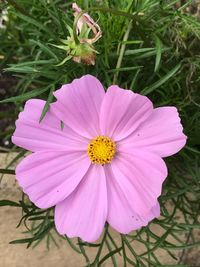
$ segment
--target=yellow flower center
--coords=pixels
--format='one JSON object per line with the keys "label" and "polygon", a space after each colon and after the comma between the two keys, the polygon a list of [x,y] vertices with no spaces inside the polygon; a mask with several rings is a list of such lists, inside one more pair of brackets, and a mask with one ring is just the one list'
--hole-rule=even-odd
{"label": "yellow flower center", "polygon": [[95,138],[89,143],[87,151],[89,157],[93,163],[100,164],[106,164],[110,163],[114,156],[116,152],[116,146],[115,144],[110,138],[102,136],[99,136]]}

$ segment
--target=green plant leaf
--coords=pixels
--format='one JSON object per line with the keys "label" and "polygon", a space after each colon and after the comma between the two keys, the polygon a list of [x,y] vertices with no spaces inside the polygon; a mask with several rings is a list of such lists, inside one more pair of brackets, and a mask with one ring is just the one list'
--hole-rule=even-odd
{"label": "green plant leaf", "polygon": [[158,36],[155,36],[156,52],[156,58],[154,71],[157,72],[160,65],[162,50],[162,45],[161,41]]}
{"label": "green plant leaf", "polygon": [[5,174],[10,174],[15,175],[15,171],[14,170],[4,169],[0,169],[0,173]]}
{"label": "green plant leaf", "polygon": [[49,86],[46,87],[39,90],[33,90],[22,95],[17,96],[5,99],[0,101],[0,103],[16,102],[19,101],[21,102],[31,98],[34,97],[35,97],[45,92],[49,89]]}
{"label": "green plant leaf", "polygon": [[180,63],[177,65],[159,80],[152,85],[150,86],[148,86],[141,91],[141,94],[146,95],[147,95],[155,90],[166,82],[179,71],[181,67],[181,63]]}
{"label": "green plant leaf", "polygon": [[52,87],[50,91],[46,102],[44,107],[42,111],[42,113],[40,117],[39,121],[41,124],[41,122],[45,116],[49,108],[49,106],[53,99],[53,95],[54,87]]}
{"label": "green plant leaf", "polygon": [[22,206],[18,203],[13,201],[7,200],[0,200],[0,206],[9,206],[16,207],[20,207]]}

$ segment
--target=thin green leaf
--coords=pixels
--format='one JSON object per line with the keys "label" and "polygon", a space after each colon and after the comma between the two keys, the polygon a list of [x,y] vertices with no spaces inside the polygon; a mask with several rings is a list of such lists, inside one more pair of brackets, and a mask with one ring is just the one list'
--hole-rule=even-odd
{"label": "thin green leaf", "polygon": [[157,71],[160,65],[162,50],[162,45],[161,40],[157,37],[159,36],[155,36],[156,52],[156,58],[154,72],[158,72]]}
{"label": "thin green leaf", "polygon": [[143,68],[143,66],[133,66],[131,67],[125,67],[119,68],[111,69],[107,71],[108,73],[119,72],[128,71],[138,69]]}
{"label": "thin green leaf", "polygon": [[45,26],[44,25],[33,18],[31,17],[29,17],[20,13],[16,13],[14,14],[28,23],[29,23],[33,25],[34,25],[41,30],[45,31],[48,35],[49,33],[49,35],[54,37],[54,36],[51,30]]}
{"label": "thin green leaf", "polygon": [[14,240],[8,243],[11,244],[16,244],[29,243],[31,242],[33,238],[24,238],[26,239],[22,239]]}
{"label": "thin green leaf", "polygon": [[76,252],[80,254],[81,254],[81,251],[75,246],[71,240],[71,239],[66,236],[65,237],[66,239],[71,248]]}
{"label": "thin green leaf", "polygon": [[72,56],[70,55],[66,57],[63,61],[58,64],[54,65],[57,66],[61,66],[62,65],[72,58]]}
{"label": "thin green leaf", "polygon": [[[47,217],[45,216],[35,216],[37,217],[32,217],[27,220],[31,221],[43,220]],[[54,217],[52,216],[48,216],[49,221],[50,220],[54,219]]]}
{"label": "thin green leaf", "polygon": [[162,85],[166,82],[173,76],[178,72],[181,66],[181,64],[180,62],[177,66],[170,71],[164,76],[159,80],[152,85],[147,87],[142,90],[141,94],[146,95],[147,95],[152,92],[156,89]]}
{"label": "thin green leaf", "polygon": [[194,148],[187,145],[186,147],[185,145],[185,148],[195,153],[200,154],[200,151]]}
{"label": "thin green leaf", "polygon": [[[185,264],[160,265],[160,267],[192,267],[193,266],[185,265]],[[194,265],[193,267],[195,267]],[[159,267],[159,264],[158,267]],[[197,266],[196,267],[197,267]]]}
{"label": "thin green leaf", "polygon": [[0,200],[0,206],[11,206],[16,207],[20,207],[22,206],[18,203],[13,201],[7,200]]}
{"label": "thin green leaf", "polygon": [[55,62],[55,60],[53,59],[50,59],[46,60],[39,60],[31,61],[23,62],[16,64],[12,64],[11,63],[10,68],[5,69],[7,70],[11,68],[13,69],[17,68],[15,69],[20,69],[20,67],[32,66],[39,65],[48,65]]}
{"label": "thin green leaf", "polygon": [[[152,50],[154,51],[151,51],[143,53],[140,54],[135,56],[134,59],[137,60],[138,60],[151,57],[156,55],[156,50]],[[167,51],[171,49],[169,48],[162,48],[162,53],[166,52]]]}
{"label": "thin green leaf", "polygon": [[53,99],[53,95],[54,87],[52,87],[50,91],[46,102],[42,111],[42,113],[40,117],[39,121],[41,124],[41,122],[45,116],[49,108],[49,106]]}
{"label": "thin green leaf", "polygon": [[49,89],[49,86],[48,86],[44,88],[39,90],[33,90],[22,95],[21,95],[14,97],[8,98],[0,101],[0,103],[16,102],[19,101],[21,102],[31,98],[34,97],[35,97],[45,92]]}
{"label": "thin green leaf", "polygon": [[126,41],[122,41],[119,43],[124,44],[140,44],[144,42],[140,40],[128,40]]}
{"label": "thin green leaf", "polygon": [[78,245],[89,247],[98,247],[102,244],[98,243],[91,243],[85,242],[81,242],[79,243],[78,241]]}
{"label": "thin green leaf", "polygon": [[52,50],[50,50],[50,48],[42,43],[38,41],[31,39],[30,42],[39,46],[43,52],[44,52],[49,55],[53,57],[58,61],[58,58],[55,53],[52,52]]}
{"label": "thin green leaf", "polygon": [[178,11],[180,11],[187,8],[189,6],[195,1],[193,0],[187,0],[185,4],[184,4],[178,8]]}
{"label": "thin green leaf", "polygon": [[100,265],[102,264],[108,259],[111,257],[112,259],[113,265],[116,266],[117,266],[116,263],[116,261],[114,257],[113,256],[117,253],[119,253],[122,249],[122,247],[117,248],[117,249],[112,250],[110,249],[112,248],[108,247],[108,243],[106,240],[106,244],[109,250],[109,254],[108,252],[99,262],[98,266],[102,266]]}
{"label": "thin green leaf", "polygon": [[5,174],[10,174],[15,175],[15,171],[14,170],[4,169],[0,169],[0,173]]}
{"label": "thin green leaf", "polygon": [[[41,227],[41,228],[32,239],[28,245],[27,246],[28,249],[32,244],[34,241],[38,240],[42,240],[49,232],[53,227],[54,226],[54,222],[50,222],[49,224],[44,227]],[[45,226],[45,223],[44,224]]]}
{"label": "thin green leaf", "polygon": [[168,245],[167,244],[166,249],[177,250],[183,249],[187,249],[195,247],[200,247],[200,242],[198,242],[191,244],[177,245],[174,246],[170,245],[172,246]]}
{"label": "thin green leaf", "polygon": [[[108,237],[115,248],[116,250],[118,247],[115,241],[109,232],[108,230],[108,235],[107,233]],[[121,257],[121,252],[120,251],[118,252]]]}
{"label": "thin green leaf", "polygon": [[106,240],[108,229],[108,224],[106,224],[105,227],[105,229],[103,237],[100,245],[95,258],[93,264],[94,266],[98,265],[99,267],[99,260],[101,253],[102,250],[105,242]]}
{"label": "thin green leaf", "polygon": [[40,71],[34,67],[26,66],[22,66],[20,67],[19,65],[19,68],[16,64],[16,66],[10,67],[3,69],[6,71],[19,73],[34,74],[39,73]]}
{"label": "thin green leaf", "polygon": [[78,244],[81,252],[85,259],[87,266],[90,266],[90,261],[88,256],[87,255],[85,250],[83,246],[81,245],[82,241],[79,237],[78,239]]}
{"label": "thin green leaf", "polygon": [[155,48],[139,48],[141,49],[127,50],[125,51],[124,56],[136,55],[142,53],[149,52],[150,51],[154,51],[155,53]]}
{"label": "thin green leaf", "polygon": [[51,45],[52,46],[63,50],[66,51],[70,48],[69,47],[68,45],[57,45],[49,43],[49,45]]}
{"label": "thin green leaf", "polygon": [[166,239],[167,237],[170,233],[176,224],[175,222],[161,237],[160,236],[157,242],[154,247],[149,250],[148,251],[143,253],[139,255],[141,257],[154,251],[163,244],[163,243]]}

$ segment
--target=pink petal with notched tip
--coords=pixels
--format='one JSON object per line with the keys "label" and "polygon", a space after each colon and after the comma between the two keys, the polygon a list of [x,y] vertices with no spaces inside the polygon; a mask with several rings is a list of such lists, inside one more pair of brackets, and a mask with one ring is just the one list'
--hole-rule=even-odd
{"label": "pink petal with notched tip", "polygon": [[23,189],[24,193],[26,193],[34,204],[40,208],[47,208],[51,207],[55,205],[66,198],[70,194],[71,194],[80,182],[87,171],[91,163],[87,155],[83,152],[75,152],[71,153],[56,151],[44,151],[40,152],[36,152],[28,156],[23,160],[19,164],[16,169],[16,178]]}
{"label": "pink petal with notched tip", "polygon": [[163,160],[158,156],[150,152],[143,150],[144,151],[136,150],[127,150],[125,154],[118,151],[116,156],[109,165],[105,165],[106,175],[109,187],[108,199],[109,211],[112,209],[112,198],[109,197],[113,195],[112,191],[116,189],[113,188],[119,188],[116,190],[120,193],[118,201],[121,202],[121,196],[126,198],[129,205],[134,212],[141,216],[145,216],[150,211],[157,201],[157,198],[160,196],[162,188],[162,184],[167,175],[167,169],[165,164]]}
{"label": "pink petal with notched tip", "polygon": [[144,121],[152,114],[153,108],[151,101],[147,97],[137,94],[136,94],[129,90],[122,89],[115,85],[109,87],[105,95],[104,99],[102,103],[100,114],[100,126],[102,134],[111,138],[116,141],[120,140],[126,137],[130,134]]}
{"label": "pink petal with notched tip", "polygon": [[106,220],[107,214],[107,195],[106,180],[104,170],[102,166],[98,165],[92,165],[88,171],[83,179],[75,191],[68,197],[56,206],[55,211],[55,222],[57,230],[60,234],[65,234],[69,237],[79,237],[85,241],[89,242],[93,242],[97,240],[101,234]]}
{"label": "pink petal with notched tip", "polygon": [[[159,205],[156,199],[152,203],[151,201],[152,206],[148,209],[147,209],[145,214],[141,213],[139,208],[146,204],[141,202],[144,195],[140,195],[140,204],[138,201],[138,195],[135,195],[135,189],[132,188],[134,187],[130,182],[126,181],[131,178],[133,179],[137,178],[135,176],[127,178],[123,177],[119,171],[118,176],[115,176],[117,172],[113,172],[113,168],[109,166],[105,166],[105,171],[107,179],[108,201],[108,215],[107,220],[110,225],[116,230],[121,233],[126,234],[134,230],[141,228],[142,226],[146,226],[149,222],[160,215],[160,210]],[[127,184],[122,189],[122,185],[127,182]],[[147,201],[144,197],[143,202]],[[122,181],[118,181],[122,179],[126,179]],[[140,207],[136,207],[137,204]],[[130,188],[126,187],[130,186]],[[148,190],[148,188],[145,189]]]}
{"label": "pink petal with notched tip", "polygon": [[60,120],[61,120],[78,134],[87,138],[93,138],[99,135],[99,114],[102,101],[105,94],[103,87],[98,79],[90,75],[86,75],[79,79],[75,79],[71,84],[62,85],[61,89],[57,90],[54,94],[57,99],[57,102],[53,103],[52,106],[53,111]]}
{"label": "pink petal with notched tip", "polygon": [[87,148],[88,140],[82,137],[77,134],[71,129],[66,126],[65,125],[63,131],[61,128],[61,122],[52,112],[51,107],[40,124],[39,120],[46,101],[36,99],[32,99],[27,101],[25,105],[24,110],[19,114],[19,118],[16,122],[16,129],[12,137],[12,142],[17,145],[33,152],[44,150],[52,150],[56,151],[58,150],[69,151],[74,150],[83,151]]}
{"label": "pink petal with notched tip", "polygon": [[175,107],[161,107],[155,109],[150,117],[137,128],[130,136],[119,142],[119,146],[121,147],[121,150],[126,151],[126,149],[134,148],[141,149],[145,149],[153,152],[162,157],[170,156],[176,153],[183,148],[186,142],[187,138],[183,132],[183,128],[180,121],[179,115]]}

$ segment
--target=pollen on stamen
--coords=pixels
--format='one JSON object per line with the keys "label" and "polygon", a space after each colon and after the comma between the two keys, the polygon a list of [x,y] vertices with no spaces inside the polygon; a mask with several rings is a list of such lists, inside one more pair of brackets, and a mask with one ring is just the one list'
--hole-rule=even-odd
{"label": "pollen on stamen", "polygon": [[111,162],[116,152],[116,147],[115,142],[113,142],[110,138],[103,136],[99,136],[95,138],[89,143],[87,151],[88,155],[92,162],[93,163],[100,164],[102,165],[107,164]]}

